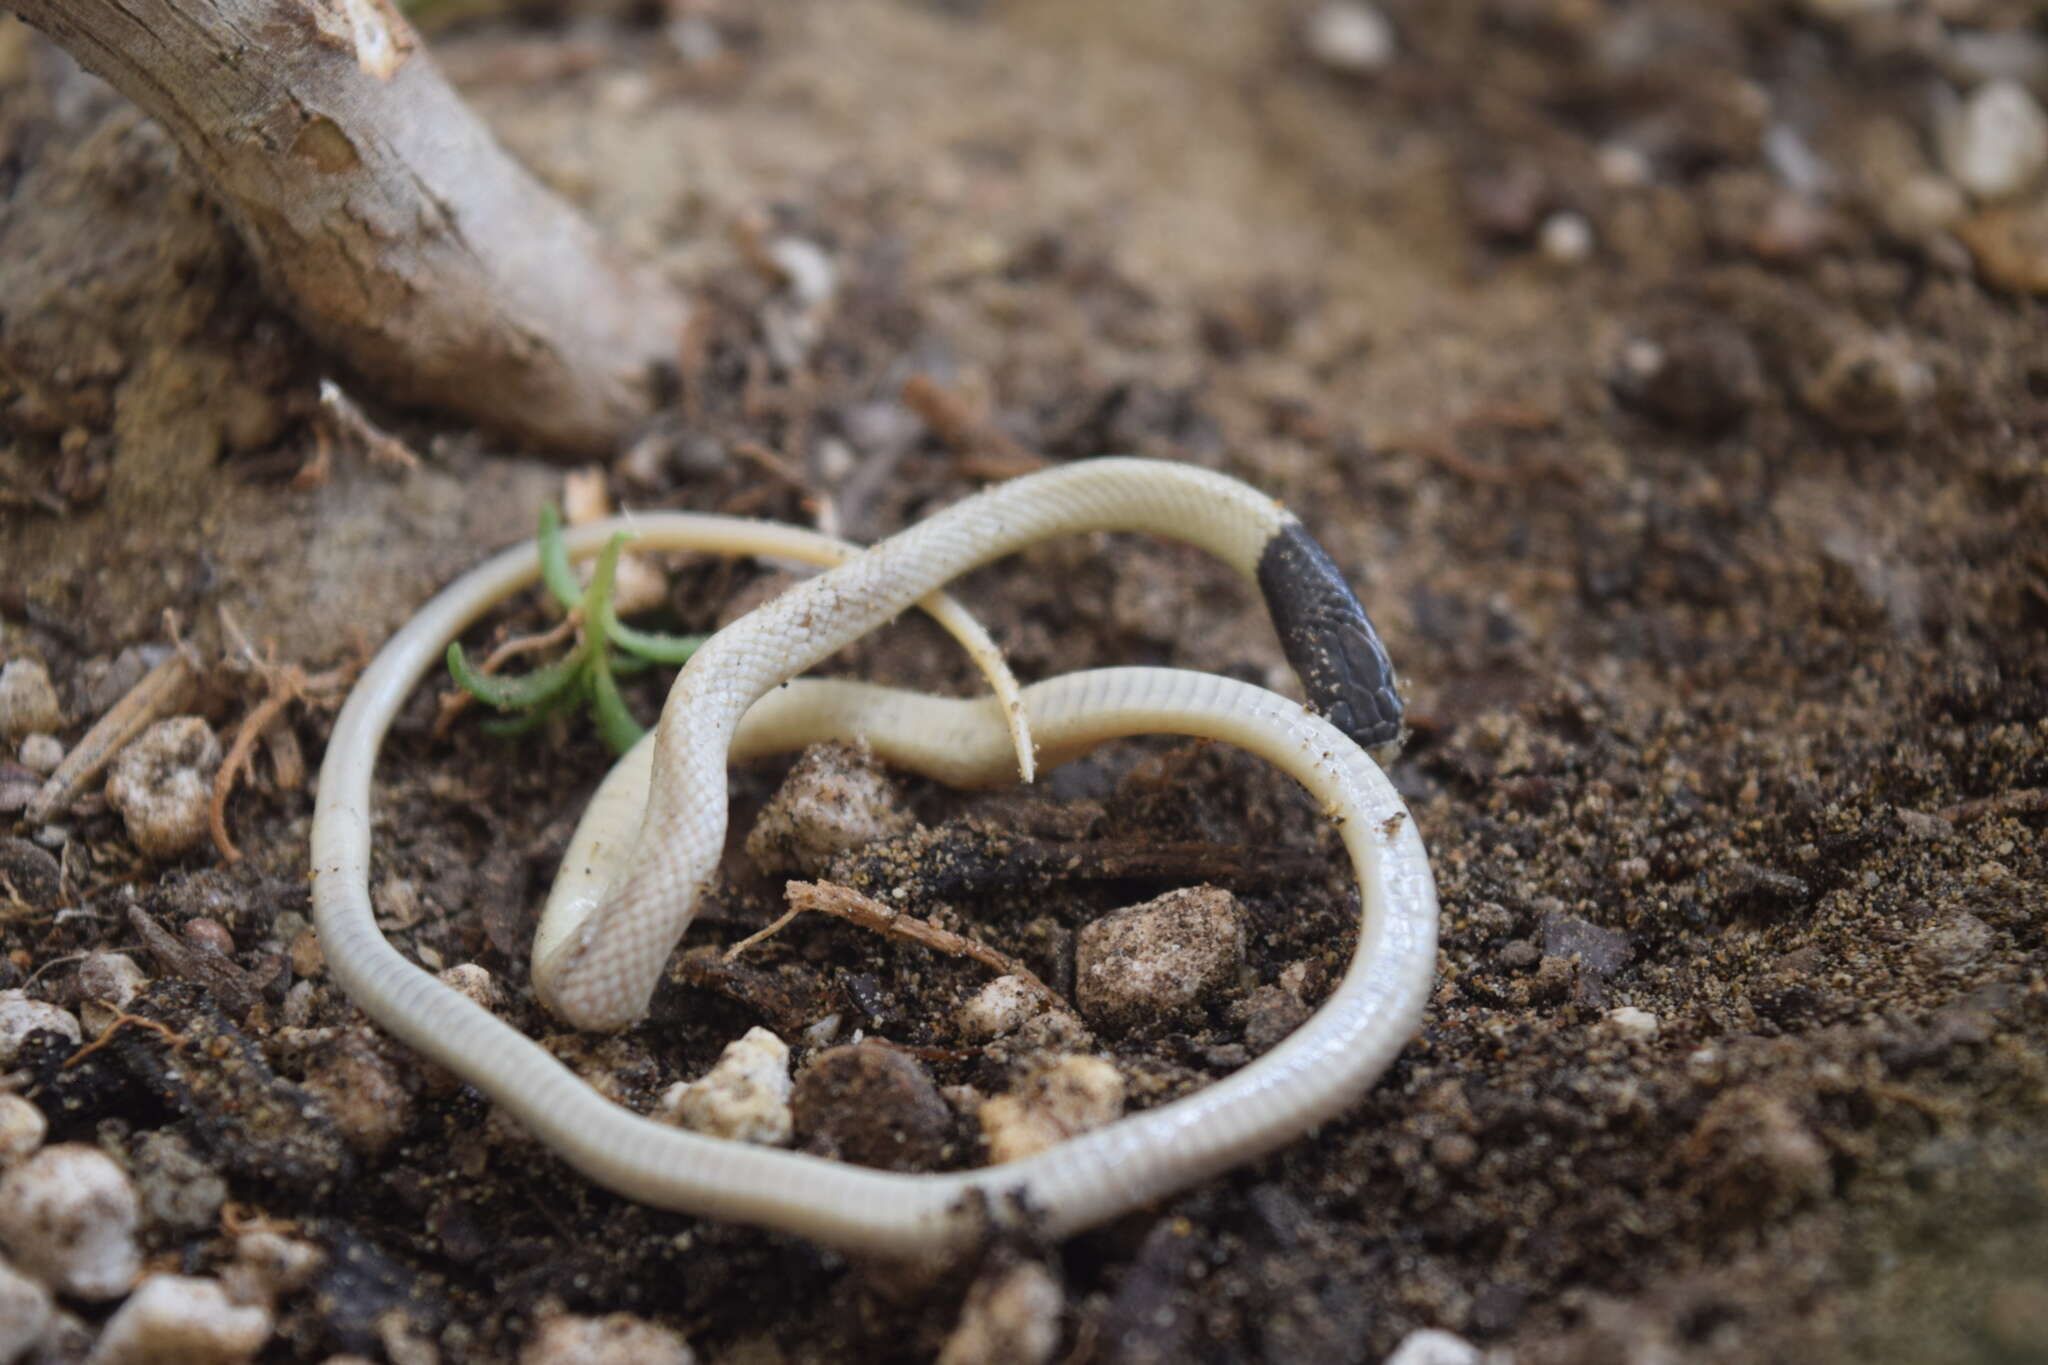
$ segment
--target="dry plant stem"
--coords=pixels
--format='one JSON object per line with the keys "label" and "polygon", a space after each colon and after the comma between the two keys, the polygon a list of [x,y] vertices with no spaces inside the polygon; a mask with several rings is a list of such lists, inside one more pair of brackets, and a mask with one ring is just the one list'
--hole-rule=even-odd
{"label": "dry plant stem", "polygon": [[393,399],[443,408],[542,447],[576,455],[607,456],[652,406],[651,367],[672,363],[686,311],[680,296],[656,275],[619,257],[578,214],[511,159],[445,80],[404,19],[384,0],[0,0],[160,120],[195,164],[258,266],[266,285],[310,333]]}
{"label": "dry plant stem", "polygon": [[98,774],[150,723],[181,708],[193,694],[196,680],[193,670],[181,653],[174,651],[142,678],[70,750],[26,810],[26,818],[32,824],[45,822],[63,811],[86,783]]}
{"label": "dry plant stem", "polygon": [[735,944],[726,953],[727,960],[779,931],[804,911],[819,911],[879,934],[915,943],[942,954],[969,958],[1001,974],[1020,977],[1049,1002],[1064,1009],[1066,1002],[1023,964],[992,947],[944,929],[927,920],[898,911],[851,888],[827,882],[813,883],[793,880],[786,883],[785,892],[792,909],[764,929]]}
{"label": "dry plant stem", "polygon": [[917,373],[904,382],[901,392],[902,401],[916,413],[945,444],[973,466],[976,476],[997,480],[1015,477],[1049,467],[1050,460],[1025,448],[927,375]]}

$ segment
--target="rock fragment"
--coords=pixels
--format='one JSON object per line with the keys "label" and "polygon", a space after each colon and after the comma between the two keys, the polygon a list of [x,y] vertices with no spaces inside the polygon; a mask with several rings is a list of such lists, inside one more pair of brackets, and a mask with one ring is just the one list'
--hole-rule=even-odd
{"label": "rock fragment", "polygon": [[122,814],[130,838],[144,855],[158,859],[173,859],[201,842],[207,835],[211,782],[222,756],[218,741],[203,718],[184,716],[156,722],[118,757],[106,785],[107,800]]}
{"label": "rock fragment", "polygon": [[233,1303],[217,1280],[177,1275],[154,1275],[143,1282],[106,1324],[87,1365],[238,1365],[253,1358],[272,1336],[272,1317],[265,1307]]}
{"label": "rock fragment", "polygon": [[865,747],[830,743],[805,750],[746,838],[746,853],[761,871],[770,875],[820,876],[836,855],[907,831],[913,824],[889,778]]}
{"label": "rock fragment", "polygon": [[47,776],[61,764],[66,751],[62,742],[53,735],[41,732],[28,734],[22,741],[16,757],[23,767],[39,775]]}
{"label": "rock fragment", "polygon": [[54,731],[63,725],[63,716],[57,695],[44,663],[33,658],[17,658],[0,667],[0,737],[12,742],[32,733]]}
{"label": "rock fragment", "polygon": [[1246,956],[1244,915],[1229,891],[1205,886],[1171,892],[1146,903],[1113,912],[1081,929],[1076,942],[1076,1004],[1091,1025],[1115,1033],[1146,1031],[1199,1021],[1207,1001],[1233,984]]}
{"label": "rock fragment", "polygon": [[10,1167],[31,1156],[42,1144],[47,1133],[48,1123],[40,1108],[33,1102],[17,1094],[0,1094],[0,1169]]}
{"label": "rock fragment", "polygon": [[78,1019],[67,1010],[34,998],[19,990],[0,991],[0,1068],[12,1066],[24,1043],[36,1032],[50,1032],[59,1035],[75,1046],[81,1042],[82,1032]]}
{"label": "rock fragment", "polygon": [[1390,67],[1396,55],[1396,39],[1391,25],[1375,6],[1355,0],[1328,0],[1310,13],[1303,27],[1303,39],[1311,56],[1328,69],[1346,76],[1368,76]]}
{"label": "rock fragment", "polygon": [[4,1259],[0,1259],[0,1362],[12,1362],[19,1359],[42,1338],[48,1325],[52,1306],[50,1293],[46,1287],[17,1270]]}
{"label": "rock fragment", "polygon": [[694,1365],[695,1356],[683,1338],[672,1330],[625,1313],[615,1313],[601,1317],[561,1315],[544,1322],[519,1356],[519,1365]]}
{"label": "rock fragment", "polygon": [[987,1041],[1013,1033],[1045,1008],[1044,998],[1022,976],[1006,975],[992,980],[961,1006],[956,1015],[956,1023],[963,1035],[976,1041]]}
{"label": "rock fragment", "polygon": [[679,1083],[665,1092],[655,1116],[689,1130],[728,1139],[772,1146],[788,1145],[794,1132],[790,1101],[793,1087],[788,1069],[789,1049],[774,1033],[756,1026],[725,1048],[716,1064],[699,1081]]}
{"label": "rock fragment", "polygon": [[113,1299],[126,1292],[141,1267],[135,1236],[140,1210],[135,1188],[122,1167],[99,1150],[75,1143],[47,1147],[0,1178],[0,1239],[14,1265],[63,1294],[90,1301]]}
{"label": "rock fragment", "polygon": [[1948,173],[1968,192],[1983,202],[1996,202],[2017,197],[2035,183],[2048,163],[2048,118],[2025,85],[2013,79],[1997,79],[1981,85],[1940,121],[1938,144]]}
{"label": "rock fragment", "polygon": [[896,1171],[932,1170],[942,1163],[952,1147],[953,1114],[922,1065],[908,1054],[874,1041],[833,1048],[817,1056],[796,1080],[792,1098],[794,1124],[807,1149],[858,1164]]}
{"label": "rock fragment", "polygon": [[1031,1156],[1069,1138],[1112,1122],[1122,1115],[1126,1087],[1121,1073],[1109,1062],[1092,1056],[1066,1055],[1043,1065],[1031,1067],[1012,1091],[983,1103],[978,1116],[993,1165]]}
{"label": "rock fragment", "polygon": [[1057,1280],[1041,1263],[1026,1260],[981,1276],[970,1290],[960,1320],[938,1357],[938,1365],[981,1365],[985,1362],[1002,1362],[1006,1365],[1045,1365],[1058,1346],[1065,1297]]}
{"label": "rock fragment", "polygon": [[136,1144],[134,1152],[134,1176],[144,1213],[152,1224],[186,1233],[203,1232],[213,1227],[228,1196],[227,1184],[219,1172],[198,1156],[184,1139],[168,1129],[147,1133]]}

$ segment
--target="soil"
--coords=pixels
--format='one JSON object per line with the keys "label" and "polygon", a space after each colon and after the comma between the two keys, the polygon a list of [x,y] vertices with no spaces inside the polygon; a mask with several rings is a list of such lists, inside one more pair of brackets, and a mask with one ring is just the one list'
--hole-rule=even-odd
{"label": "soil", "polygon": [[[1523,1361],[2048,1360],[2048,462],[2048,333],[2012,208],[1916,227],[1908,182],[1934,168],[1929,89],[1971,77],[1920,5],[1389,3],[1398,50],[1376,74],[1333,72],[1306,50],[1295,6],[1183,0],[804,0],[774,7],[679,6],[722,50],[691,59],[646,12],[536,8],[442,25],[434,52],[518,157],[699,296],[675,403],[607,476],[614,500],[830,523],[871,539],[1028,462],[1121,451],[1181,458],[1250,480],[1297,508],[1359,586],[1403,674],[1413,732],[1390,767],[1429,845],[1444,910],[1439,986],[1422,1035],[1352,1111],[1272,1157],[1067,1243],[992,1249],[1045,1260],[1064,1286],[1061,1360],[1380,1361],[1413,1329],[1438,1326]],[[317,1289],[286,1300],[267,1358],[514,1359],[543,1308],[634,1313],[680,1329],[705,1361],[929,1360],[953,1330],[975,1266],[936,1276],[849,1261],[796,1239],[649,1211],[590,1186],[358,1023],[305,941],[308,795],[263,759],[227,810],[244,861],[144,859],[95,789],[49,828],[0,817],[59,862],[14,851],[0,981],[75,1006],[75,953],[127,949],[159,980],[136,1008],[204,1046],[208,1068],[176,1067],[160,1033],[133,1026],[84,1064],[24,1054],[53,1135],[124,1152],[169,1129],[226,1177],[236,1215],[288,1223],[330,1255]],[[561,470],[426,414],[370,410],[422,458],[408,469],[328,434],[315,415],[323,358],[275,311],[165,136],[19,25],[0,19],[0,652],[49,666],[75,739],[120,695],[121,651],[167,641],[165,611],[211,674],[200,708],[225,727],[265,694],[222,622],[310,674],[372,647],[454,572],[529,531]],[[1001,1084],[948,1021],[989,970],[810,915],[728,968],[703,954],[773,919],[780,896],[740,855],[645,1025],[616,1040],[560,1036],[525,991],[530,918],[606,755],[584,724],[506,744],[463,724],[437,738],[424,694],[386,748],[376,820],[378,900],[395,940],[429,966],[481,963],[508,993],[504,1013],[640,1109],[757,1023],[790,1039],[823,1015],[914,1050],[940,1086]],[[996,798],[904,781],[905,800],[973,875],[922,879],[903,839],[875,851],[863,874],[1071,992],[1074,931],[1182,883],[1231,884],[1251,929],[1243,980],[1198,1023],[1105,1043],[1139,1106],[1206,1084],[1276,1036],[1274,983],[1326,991],[1355,911],[1335,840],[1291,784],[1235,752],[1147,740]],[[1253,595],[1196,552],[1118,536],[1044,545],[962,586],[1026,679],[1109,662],[1158,662],[1293,686]],[[974,676],[935,629],[906,620],[834,666],[906,686],[968,692]],[[674,625],[709,627],[769,571],[682,560],[671,566]],[[785,238],[813,244],[836,273],[830,305],[806,310],[751,261]],[[2044,67],[2026,6],[1958,0],[1934,9]],[[210,1274],[231,1255],[219,1229],[155,1224],[152,1263]],[[736,773],[736,841],[788,766]],[[932,424],[901,397],[914,374],[939,386],[962,420]],[[316,765],[330,712],[295,703],[287,724]],[[973,1160],[969,1123],[929,1161]],[[1656,1016],[1650,1038],[1608,1019],[1623,1006]],[[1132,871],[1138,853],[1170,844],[1184,862]]]}

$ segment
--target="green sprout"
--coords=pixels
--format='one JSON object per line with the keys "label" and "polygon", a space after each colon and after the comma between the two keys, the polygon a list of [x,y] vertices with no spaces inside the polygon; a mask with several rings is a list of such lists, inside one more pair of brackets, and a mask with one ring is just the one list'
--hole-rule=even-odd
{"label": "green sprout", "polygon": [[580,703],[589,706],[604,742],[617,755],[631,748],[646,732],[623,703],[616,680],[657,664],[681,665],[704,642],[704,636],[678,636],[636,630],[618,619],[613,598],[618,559],[629,533],[614,534],[598,557],[588,587],[578,583],[562,540],[560,512],[550,503],[541,508],[538,535],[541,575],[546,587],[577,623],[575,647],[563,658],[515,678],[487,675],[471,665],[458,641],[450,644],[446,655],[450,675],[461,688],[493,709],[518,713],[484,723],[487,732],[506,736],[522,734]]}

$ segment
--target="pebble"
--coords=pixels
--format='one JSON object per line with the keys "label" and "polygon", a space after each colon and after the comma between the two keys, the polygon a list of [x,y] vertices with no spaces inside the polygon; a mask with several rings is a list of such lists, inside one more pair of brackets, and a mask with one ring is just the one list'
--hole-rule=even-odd
{"label": "pebble", "polygon": [[1991,210],[1958,225],[1957,234],[1970,250],[1982,275],[1992,285],[2012,292],[2026,294],[2048,294],[2048,201],[2036,201],[2025,205]]}
{"label": "pebble", "polygon": [[1726,431],[1744,420],[1764,395],[1763,367],[1753,344],[1742,330],[1722,318],[1697,316],[1660,325],[1624,344],[1612,382],[1617,398],[1673,427],[1707,436]]}
{"label": "pebble", "polygon": [[683,1338],[672,1330],[621,1312],[595,1318],[563,1314],[544,1323],[518,1357],[520,1365],[694,1365],[695,1356]]}
{"label": "pebble", "polygon": [[197,1154],[186,1140],[169,1129],[145,1134],[136,1144],[133,1155],[134,1179],[144,1214],[150,1224],[184,1232],[203,1232],[213,1227],[229,1193],[224,1177]]}
{"label": "pebble", "polygon": [[106,1324],[86,1365],[234,1365],[251,1359],[271,1339],[272,1314],[263,1306],[232,1303],[218,1280],[162,1273],[144,1281]]}
{"label": "pebble", "polygon": [[117,1162],[96,1149],[74,1143],[47,1147],[0,1178],[0,1239],[16,1266],[66,1295],[93,1302],[124,1295],[141,1267],[135,1236],[140,1210],[135,1186]]}
{"label": "pebble", "polygon": [[23,767],[39,775],[46,775],[53,771],[62,763],[66,750],[62,742],[53,735],[41,732],[28,734],[21,742],[18,752],[18,760]]}
{"label": "pebble", "polygon": [[1243,1020],[1245,1046],[1255,1054],[1262,1054],[1276,1046],[1308,1019],[1312,1011],[1297,995],[1278,985],[1257,987],[1232,1013]]}
{"label": "pebble", "polygon": [[673,1085],[662,1097],[655,1117],[693,1131],[721,1138],[770,1146],[787,1146],[793,1135],[788,1046],[776,1035],[765,1028],[753,1027],[741,1038],[727,1045],[717,1062],[701,1080]]}
{"label": "pebble", "polygon": [[47,1119],[35,1103],[17,1094],[0,1092],[0,1169],[10,1168],[34,1154],[44,1142],[48,1128]]}
{"label": "pebble", "polygon": [[258,1228],[236,1234],[235,1261],[223,1275],[232,1296],[244,1301],[272,1304],[279,1298],[308,1287],[326,1263],[326,1253],[315,1243]]}
{"label": "pebble", "polygon": [[1654,1013],[1632,1006],[1621,1006],[1610,1011],[1604,1016],[1603,1023],[1610,1032],[1624,1039],[1646,1041],[1657,1036],[1661,1022]]}
{"label": "pebble", "polygon": [[0,991],[0,1067],[12,1066],[22,1047],[31,1034],[42,1031],[58,1034],[75,1046],[82,1041],[81,1025],[73,1014],[57,1006],[30,997],[21,990]]}
{"label": "pebble", "polygon": [[1933,376],[1902,341],[1876,333],[1857,333],[1838,344],[1805,384],[1801,394],[1809,407],[1837,430],[1853,434],[1883,435],[1901,428],[1933,392]]}
{"label": "pebble", "polygon": [[1245,918],[1233,895],[1218,888],[1205,886],[1173,891],[1143,904],[1116,911],[1084,927],[1077,936],[1075,998],[1084,1017],[1094,1026],[1120,1033],[1199,1021],[1206,1001],[1234,983],[1245,958]]}
{"label": "pebble", "polygon": [[979,1119],[992,1164],[1000,1164],[1036,1154],[1066,1139],[1113,1122],[1122,1115],[1125,1097],[1125,1081],[1115,1065],[1096,1057],[1069,1055],[1029,1070],[1022,1081],[1009,1092],[981,1105]]}
{"label": "pebble", "polygon": [[494,1012],[503,1005],[503,992],[490,972],[481,966],[473,963],[462,963],[445,969],[437,975],[441,983],[455,990],[483,1008]]}
{"label": "pebble", "polygon": [[953,1114],[922,1065],[912,1056],[877,1042],[866,1042],[833,1048],[817,1056],[795,1081],[792,1097],[793,1121],[808,1150],[867,1166],[900,1171],[929,1170],[942,1163],[951,1145]]}
{"label": "pebble", "polygon": [[17,658],[0,667],[0,738],[13,741],[30,734],[56,730],[63,725],[63,715],[54,686],[43,663],[33,658]]}
{"label": "pebble", "polygon": [[101,1037],[147,983],[148,977],[131,958],[118,953],[91,952],[81,962],[75,981],[79,1004],[79,1016],[87,1035],[96,1038]]}
{"label": "pebble", "polygon": [[311,1044],[302,1086],[324,1104],[348,1145],[360,1154],[374,1157],[386,1152],[410,1126],[414,1115],[413,1097],[396,1068],[378,1046],[375,1037],[362,1027],[336,1030],[306,1030],[291,1043]]}
{"label": "pebble", "polygon": [[1966,190],[1981,201],[1994,202],[2014,198],[2029,188],[2048,165],[2048,117],[2024,85],[2008,78],[1986,82],[1940,119],[1938,143],[1947,171]]}
{"label": "pebble", "polygon": [[1413,1331],[1403,1338],[1385,1360],[1384,1365],[1480,1365],[1485,1358],[1479,1348],[1455,1335],[1438,1329],[1427,1328]]}
{"label": "pebble", "polygon": [[1390,67],[1396,54],[1396,39],[1391,25],[1376,7],[1353,0],[1332,0],[1319,6],[1309,15],[1304,28],[1304,41],[1312,57],[1329,69],[1349,76],[1367,76]]}
{"label": "pebble", "polygon": [[839,854],[906,831],[914,824],[888,777],[865,748],[839,743],[807,748],[763,811],[746,840],[745,853],[764,874],[816,876]]}
{"label": "pebble", "polygon": [[122,814],[131,840],[145,855],[159,860],[177,857],[207,837],[211,780],[222,756],[218,741],[203,719],[185,715],[155,723],[117,758],[106,786],[107,800]]}
{"label": "pebble", "polygon": [[941,1351],[936,1365],[983,1365],[987,1362],[1001,1362],[1005,1365],[1045,1365],[1058,1346],[1065,1296],[1057,1280],[1041,1263],[1026,1260],[980,1277],[969,1292],[958,1324]]}
{"label": "pebble", "polygon": [[1577,265],[1591,256],[1595,242],[1592,225],[1580,214],[1564,211],[1550,215],[1545,219],[1538,233],[1538,246],[1543,255],[1554,264],[1565,266]]}
{"label": "pebble", "polygon": [[47,1288],[17,1270],[4,1259],[0,1259],[0,1362],[15,1362],[43,1337],[51,1315],[51,1297]]}
{"label": "pebble", "polygon": [[955,1017],[956,1023],[963,1035],[975,1041],[988,1041],[1013,1033],[1046,1008],[1044,1000],[1021,976],[1005,975],[991,981],[960,1007]]}

